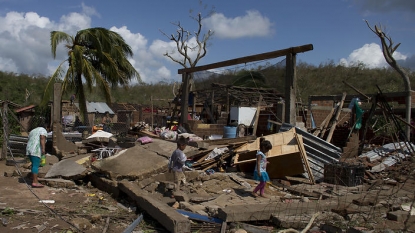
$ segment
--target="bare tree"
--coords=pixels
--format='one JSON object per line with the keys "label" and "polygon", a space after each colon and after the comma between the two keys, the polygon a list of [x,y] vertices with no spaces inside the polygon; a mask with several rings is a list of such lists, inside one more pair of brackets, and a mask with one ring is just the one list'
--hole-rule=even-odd
{"label": "bare tree", "polygon": [[[180,22],[172,24],[178,27],[175,34],[168,35],[161,31],[168,39],[175,42],[177,52],[181,55],[181,59],[174,57],[175,51],[169,52],[168,51],[162,55],[169,57],[173,61],[179,64],[185,68],[195,67],[201,58],[202,58],[206,55],[206,51],[207,43],[213,34],[213,31],[209,30],[206,34],[201,35],[202,26],[202,22],[203,18],[200,12],[196,17],[190,17],[198,23],[198,30],[192,33],[184,28],[183,27]],[[196,45],[192,45],[188,42],[192,37],[193,35],[196,41]],[[195,58],[192,58],[189,53],[189,51],[197,51]]]}
{"label": "bare tree", "polygon": [[399,66],[393,56],[393,54],[400,45],[400,43],[394,46],[394,44],[390,36],[386,35],[381,29],[381,25],[377,26],[375,24],[374,29],[369,25],[367,19],[365,21],[370,30],[376,34],[380,38],[382,46],[382,51],[386,61],[390,66],[400,74],[403,79],[405,86],[405,90],[407,94],[406,99],[406,122],[407,120],[406,133],[407,139],[410,140],[410,134],[411,114],[411,88],[409,76],[407,72]]}
{"label": "bare tree", "polygon": [[[175,51],[167,51],[163,55],[169,58],[173,61],[179,64],[184,68],[189,68],[196,67],[197,63],[205,56],[207,52],[206,47],[207,49],[209,38],[210,40],[214,33],[211,29],[206,33],[202,33],[202,22],[203,20],[202,13],[198,13],[196,17],[189,16],[197,22],[198,27],[196,31],[192,32],[186,29],[181,25],[180,21],[172,24],[177,27],[176,33],[169,35],[164,32],[160,30],[162,34],[166,36],[170,40],[175,42],[176,47]],[[193,74],[185,74],[182,79],[182,85],[181,89],[182,91],[181,106],[182,110],[186,108],[185,114],[181,114],[181,122],[184,122],[187,117],[187,106],[188,94],[192,85],[193,81]],[[197,44],[191,44],[190,40],[194,37]],[[214,13],[214,6],[210,11],[207,16],[208,16]],[[178,57],[174,56],[176,49],[180,56]],[[191,52],[196,52],[195,55],[189,53]],[[201,0],[199,3],[202,4]]]}

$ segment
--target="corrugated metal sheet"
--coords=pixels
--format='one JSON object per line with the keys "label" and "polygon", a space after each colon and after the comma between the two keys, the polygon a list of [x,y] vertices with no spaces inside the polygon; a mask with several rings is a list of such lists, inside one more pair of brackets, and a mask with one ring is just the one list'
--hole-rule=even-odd
{"label": "corrugated metal sheet", "polygon": [[[323,140],[297,127],[295,127],[297,133],[303,136],[303,143],[306,151],[307,157],[308,162],[311,169],[314,177],[316,181],[324,179],[324,166],[325,164],[338,162],[341,155],[342,151],[339,147],[334,146],[334,145]],[[290,130],[293,126],[284,122],[280,128],[280,132],[284,132]]]}
{"label": "corrugated metal sheet", "polygon": [[372,162],[378,160],[382,160],[382,162],[375,166],[370,170],[373,172],[379,172],[383,171],[387,167],[389,167],[394,165],[403,159],[405,159],[411,155],[412,148],[415,148],[415,145],[411,143],[400,142],[398,143],[391,143],[383,145],[382,147],[376,148],[360,155],[361,158],[366,157]]}
{"label": "corrugated metal sheet", "polygon": [[[102,113],[109,112],[109,114],[115,114],[111,108],[104,102],[88,102],[87,100],[87,112],[90,113]],[[77,103],[74,104],[79,108],[79,104]]]}

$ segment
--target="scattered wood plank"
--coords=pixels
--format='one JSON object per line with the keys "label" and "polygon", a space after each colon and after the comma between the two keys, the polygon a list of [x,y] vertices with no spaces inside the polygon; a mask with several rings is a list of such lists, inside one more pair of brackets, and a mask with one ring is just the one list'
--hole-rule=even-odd
{"label": "scattered wood plank", "polygon": [[307,172],[310,183],[311,184],[315,184],[315,180],[312,172],[308,162],[306,151],[304,147],[302,136],[296,133],[295,135],[300,151],[301,158],[302,158],[305,169]]}
{"label": "scattered wood plank", "polygon": [[345,99],[347,95],[346,92],[343,92],[342,98],[340,103],[339,104],[338,108],[336,112],[335,118],[331,126],[329,133],[327,137],[326,142],[330,142],[334,131],[336,127],[340,114],[342,110]]}

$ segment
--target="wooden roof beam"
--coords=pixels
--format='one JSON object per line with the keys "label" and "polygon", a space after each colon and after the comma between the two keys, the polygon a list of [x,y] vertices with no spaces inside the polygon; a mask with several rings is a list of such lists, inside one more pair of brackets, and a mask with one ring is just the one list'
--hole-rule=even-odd
{"label": "wooden roof beam", "polygon": [[265,53],[238,58],[224,61],[196,67],[186,68],[182,69],[178,69],[178,74],[189,73],[206,70],[224,67],[251,62],[263,60],[270,59],[282,56],[285,56],[290,53],[295,54],[308,51],[313,50],[313,44],[308,44],[306,45],[298,46],[276,51]]}

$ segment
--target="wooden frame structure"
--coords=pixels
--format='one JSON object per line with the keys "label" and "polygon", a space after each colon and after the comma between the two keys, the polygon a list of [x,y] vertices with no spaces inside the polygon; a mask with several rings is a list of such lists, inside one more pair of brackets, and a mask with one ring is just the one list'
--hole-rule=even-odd
{"label": "wooden frame structure", "polygon": [[299,53],[313,50],[313,44],[308,44],[306,45],[298,46],[266,53],[243,57],[210,64],[201,66],[181,69],[178,70],[178,74],[182,74],[182,81],[183,83],[181,103],[181,114],[180,123],[187,123],[189,89],[190,74],[194,72],[218,68],[240,64],[263,60],[286,56],[285,102],[285,121],[290,124],[294,124],[296,120],[295,117],[295,105],[296,67],[296,54]]}

